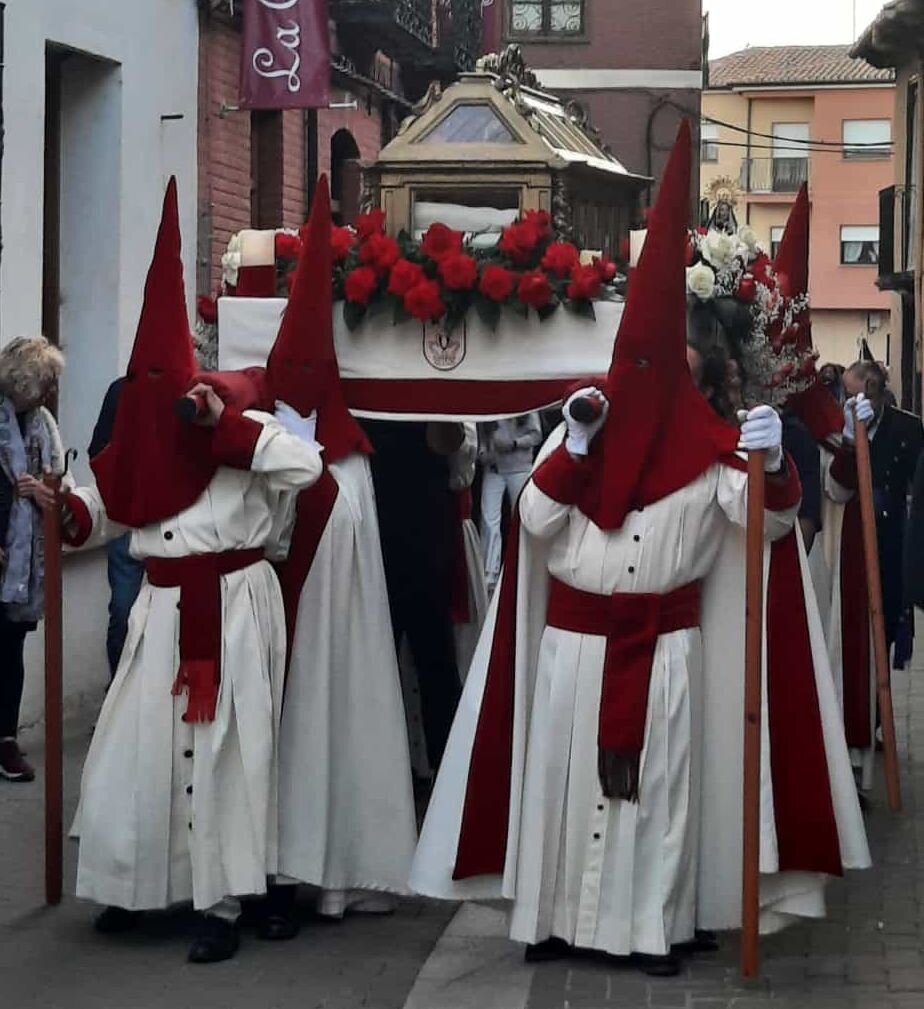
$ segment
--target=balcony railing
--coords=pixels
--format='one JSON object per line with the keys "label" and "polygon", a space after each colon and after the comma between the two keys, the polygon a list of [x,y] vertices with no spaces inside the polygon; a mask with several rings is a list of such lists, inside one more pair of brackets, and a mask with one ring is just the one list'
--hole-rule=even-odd
{"label": "balcony railing", "polygon": [[355,24],[361,26],[370,38],[378,37],[386,45],[392,46],[396,41],[401,49],[400,34],[405,34],[418,43],[431,48],[434,44],[433,0],[332,0],[330,7],[331,16],[340,24]]}
{"label": "balcony railing", "polygon": [[741,174],[741,185],[746,192],[758,194],[765,193],[795,193],[809,180],[809,158],[747,158],[742,161]]}

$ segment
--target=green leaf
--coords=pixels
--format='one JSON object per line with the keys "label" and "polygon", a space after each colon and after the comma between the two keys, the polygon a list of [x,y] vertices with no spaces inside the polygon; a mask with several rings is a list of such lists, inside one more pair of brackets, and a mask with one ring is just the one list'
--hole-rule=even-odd
{"label": "green leaf", "polygon": [[475,299],[475,305],[478,315],[482,322],[491,332],[495,332],[499,323],[501,315],[501,305],[482,295],[477,295]]}
{"label": "green leaf", "polygon": [[511,308],[523,319],[529,319],[529,306],[525,303],[516,298],[509,303]]}
{"label": "green leaf", "polygon": [[452,334],[464,321],[466,314],[466,308],[456,301],[450,305],[445,317],[445,327],[447,334]]}
{"label": "green leaf", "polygon": [[367,306],[348,301],[344,303],[344,321],[350,331],[354,331],[363,321],[367,313]]}
{"label": "green leaf", "polygon": [[367,307],[367,313],[370,318],[375,318],[387,312],[391,306],[390,303],[390,296],[386,297],[375,295]]}
{"label": "green leaf", "polygon": [[553,315],[557,310],[561,302],[554,300],[547,305],[537,310],[537,313],[541,321],[545,321]]}
{"label": "green leaf", "polygon": [[398,326],[410,321],[412,317],[405,307],[402,299],[396,298],[394,303],[393,320],[393,325]]}
{"label": "green leaf", "polygon": [[569,309],[578,317],[594,321],[596,320],[596,314],[592,302],[585,299],[570,301],[568,304]]}

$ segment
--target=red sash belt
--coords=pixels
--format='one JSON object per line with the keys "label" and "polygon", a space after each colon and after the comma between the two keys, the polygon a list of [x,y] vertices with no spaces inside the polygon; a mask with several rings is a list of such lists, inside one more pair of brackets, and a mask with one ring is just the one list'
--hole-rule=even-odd
{"label": "red sash belt", "polygon": [[[602,781],[606,793],[608,780],[616,797],[637,802],[641,754],[643,747],[652,664],[657,638],[664,634],[700,626],[700,583],[692,583],[665,595],[633,593],[619,593],[607,596],[576,589],[552,578],[546,624],[559,629],[607,638],[598,731]],[[609,770],[604,774],[604,762]]]}
{"label": "red sash belt", "polygon": [[222,642],[220,577],[252,566],[264,560],[264,550],[252,549],[177,558],[149,558],[144,561],[149,584],[159,588],[180,588],[179,612],[180,616],[179,637],[180,666],[172,691],[174,696],[178,696],[186,689],[188,696],[187,710],[182,719],[188,722],[208,722],[214,720],[219,690]]}

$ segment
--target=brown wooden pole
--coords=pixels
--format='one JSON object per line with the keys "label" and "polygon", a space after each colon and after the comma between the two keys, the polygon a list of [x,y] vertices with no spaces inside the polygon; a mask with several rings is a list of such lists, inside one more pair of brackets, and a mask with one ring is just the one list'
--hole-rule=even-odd
{"label": "brown wooden pole", "polygon": [[869,438],[866,425],[855,418],[855,441],[858,482],[858,492],[862,523],[864,552],[866,570],[880,721],[882,731],[885,774],[889,807],[894,813],[902,810],[902,800],[892,698],[888,645],[886,636],[870,456]]}
{"label": "brown wooden pole", "polygon": [[[44,575],[45,697],[45,868],[46,902],[50,905],[60,904],[62,896],[63,857],[63,766],[62,749],[63,731],[62,720],[63,690],[62,577],[61,525],[59,508],[55,505],[44,512],[44,543],[45,571]],[[45,484],[53,489],[57,499],[60,488],[60,478],[47,475]]]}
{"label": "brown wooden pole", "polygon": [[748,485],[746,563],[745,707],[744,716],[743,863],[741,961],[741,974],[747,978],[757,977],[760,965],[759,934],[759,879],[762,677],[764,588],[764,555],[765,451],[753,451],[748,456]]}

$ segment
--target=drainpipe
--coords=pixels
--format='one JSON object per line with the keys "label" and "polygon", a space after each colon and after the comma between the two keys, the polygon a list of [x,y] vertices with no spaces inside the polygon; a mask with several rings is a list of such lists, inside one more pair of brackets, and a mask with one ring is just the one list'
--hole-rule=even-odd
{"label": "drainpipe", "polygon": [[750,226],[751,220],[751,203],[749,197],[751,191],[752,173],[752,133],[751,135],[753,116],[753,100],[750,96],[747,100],[747,137],[746,162],[747,166],[745,176],[746,188],[746,218],[745,223]]}

